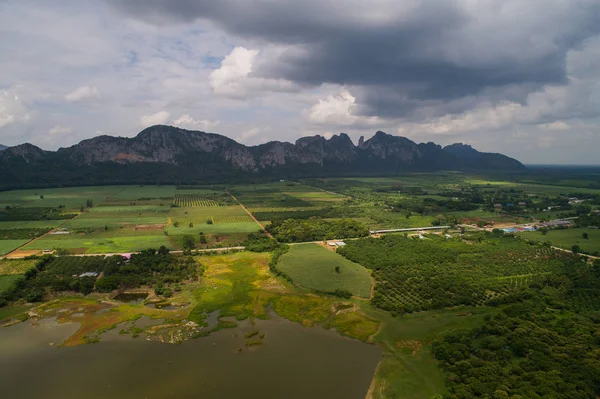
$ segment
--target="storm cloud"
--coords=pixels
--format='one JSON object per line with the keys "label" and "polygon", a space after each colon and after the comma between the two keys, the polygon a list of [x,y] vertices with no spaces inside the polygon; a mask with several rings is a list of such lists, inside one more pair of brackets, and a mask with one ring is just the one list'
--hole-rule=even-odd
{"label": "storm cloud", "polygon": [[528,94],[545,86],[568,84],[566,53],[581,46],[584,41],[600,32],[600,2],[596,0],[533,0],[475,1],[471,0],[349,1],[224,0],[216,1],[192,0],[109,0],[110,4],[130,16],[157,24],[171,24],[191,22],[197,19],[211,21],[233,35],[282,46],[276,57],[257,64],[253,72],[256,76],[287,80],[303,85],[334,84],[356,86],[360,114],[388,117],[405,117],[424,105],[439,103],[438,114],[464,112],[472,106],[471,101],[455,101],[481,95],[494,102],[507,100],[524,102]]}

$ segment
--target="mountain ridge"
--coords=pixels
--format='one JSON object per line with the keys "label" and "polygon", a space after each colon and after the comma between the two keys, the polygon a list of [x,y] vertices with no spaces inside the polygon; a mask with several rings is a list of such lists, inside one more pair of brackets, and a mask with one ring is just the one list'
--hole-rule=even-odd
{"label": "mountain ridge", "polygon": [[22,186],[30,184],[100,184],[104,182],[121,183],[147,183],[153,181],[225,182],[234,179],[369,174],[393,174],[410,171],[489,169],[502,170],[521,170],[526,168],[519,161],[501,154],[479,152],[468,145],[459,143],[444,147],[433,143],[416,143],[405,137],[395,136],[379,131],[366,140],[362,137],[356,146],[345,132],[328,138],[319,135],[299,138],[294,143],[273,141],[254,146],[246,146],[220,134],[186,130],[172,126],[156,125],[145,129],[132,138],[116,137],[103,135],[84,140],[77,144],[54,151],[46,151],[27,143],[5,149],[0,154],[0,186]]}

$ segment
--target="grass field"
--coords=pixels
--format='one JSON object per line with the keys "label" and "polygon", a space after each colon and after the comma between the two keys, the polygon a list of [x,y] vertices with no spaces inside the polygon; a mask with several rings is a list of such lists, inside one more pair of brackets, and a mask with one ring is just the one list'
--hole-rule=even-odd
{"label": "grass field", "polygon": [[[555,246],[570,250],[573,245],[579,245],[582,251],[589,254],[600,253],[600,230],[596,229],[580,228],[570,228],[572,229],[555,230],[551,230],[545,235],[538,231],[520,233],[525,238],[545,242],[543,241],[548,241]],[[584,239],[582,235],[586,231],[588,234],[588,239]]]}
{"label": "grass field", "polygon": [[0,275],[0,293],[4,292],[7,289],[13,285],[13,283],[21,277],[20,275]]}
{"label": "grass field", "polygon": [[22,274],[30,268],[34,267],[36,260],[11,259],[0,259],[0,275],[9,275]]}
{"label": "grass field", "polygon": [[98,204],[117,194],[123,188],[116,186],[108,186],[106,187],[85,187],[29,190],[20,190],[4,192],[0,192],[0,205],[5,204],[10,204],[19,205],[23,207],[45,207],[56,208],[64,204],[66,210],[77,210],[81,206],[86,204],[86,200],[91,199],[94,204]]}
{"label": "grass field", "polygon": [[135,200],[143,198],[170,198],[174,196],[176,190],[174,186],[123,186],[114,196],[114,198],[123,199]]}
{"label": "grass field", "polygon": [[30,240],[0,240],[0,255],[4,255],[25,244]]}
{"label": "grass field", "polygon": [[204,206],[188,208],[172,208],[169,213],[168,226],[168,231],[170,235],[178,235],[189,234],[196,235],[201,232],[206,233],[224,234],[231,233],[247,233],[259,231],[260,227],[251,218],[238,204],[231,206]]}
{"label": "grass field", "polygon": [[89,237],[65,236],[55,237],[51,236],[47,236],[28,245],[23,249],[30,250],[38,250],[62,248],[67,249],[75,253],[80,253],[97,254],[118,252],[118,253],[139,251],[150,248],[156,249],[163,245],[173,250],[173,247],[168,237],[161,232],[159,234],[131,236],[102,237],[94,236]]}
{"label": "grass field", "polygon": [[[369,297],[372,282],[368,271],[361,266],[346,259],[332,251],[317,244],[292,245],[286,254],[281,257],[279,267],[281,271],[288,275],[294,282],[303,287],[327,292],[331,292],[337,289],[347,290],[358,296],[365,298]],[[339,274],[334,270],[339,267]]]}
{"label": "grass field", "polygon": [[55,227],[68,220],[43,220],[41,221],[0,221],[0,230],[11,229],[22,229],[45,228],[49,229]]}

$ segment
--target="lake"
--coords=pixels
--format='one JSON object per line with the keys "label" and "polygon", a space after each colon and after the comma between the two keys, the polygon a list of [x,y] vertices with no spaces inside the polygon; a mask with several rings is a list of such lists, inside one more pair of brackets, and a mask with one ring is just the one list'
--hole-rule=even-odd
{"label": "lake", "polygon": [[[67,337],[77,330],[78,324],[57,324],[54,319],[41,320],[35,328],[29,321],[0,330],[0,394],[8,398],[87,398],[256,398],[317,399],[324,398],[364,399],[381,355],[380,347],[348,339],[318,327],[308,328],[273,315],[270,320],[256,322],[254,326],[248,321],[240,322],[238,328],[217,331],[209,336],[184,342],[177,345],[146,341],[142,333],[139,338],[119,335],[117,329],[103,335],[100,343],[69,347],[56,347]],[[256,330],[264,335],[263,344],[248,348],[245,344],[248,340],[244,335]]]}

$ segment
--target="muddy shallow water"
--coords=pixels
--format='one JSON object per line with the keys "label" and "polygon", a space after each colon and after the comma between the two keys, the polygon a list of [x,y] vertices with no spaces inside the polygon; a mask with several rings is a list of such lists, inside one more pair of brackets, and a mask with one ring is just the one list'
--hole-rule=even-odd
{"label": "muddy shallow water", "polygon": [[[42,320],[36,328],[27,322],[0,330],[0,393],[7,398],[171,398],[309,398],[314,399],[327,398],[364,399],[382,351],[377,347],[345,338],[321,328],[306,328],[273,315],[271,320],[259,321],[253,326],[247,321],[241,322],[237,328],[218,331],[208,337],[200,338],[177,345],[146,341],[142,333],[139,338],[119,337],[114,333],[106,334],[100,343],[71,347],[56,347],[50,343],[59,344],[77,329],[77,324],[57,324],[54,319]],[[263,344],[249,347],[247,335],[258,331]]]}

